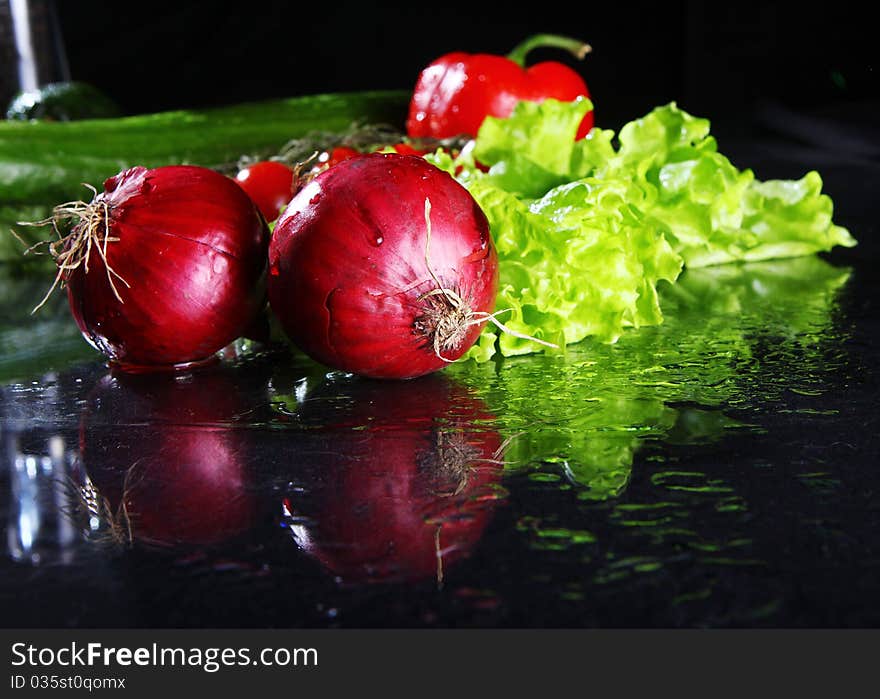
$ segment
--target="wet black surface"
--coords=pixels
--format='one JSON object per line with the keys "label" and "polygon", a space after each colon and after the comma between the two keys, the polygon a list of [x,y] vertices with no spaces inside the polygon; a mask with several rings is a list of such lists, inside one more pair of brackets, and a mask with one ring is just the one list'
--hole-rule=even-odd
{"label": "wet black surface", "polygon": [[[841,225],[848,226],[861,245],[829,256],[691,271],[663,293],[664,325],[627,333],[614,347],[585,341],[562,357],[529,356],[486,365],[459,364],[434,377],[404,384],[375,383],[331,373],[283,349],[228,358],[215,368],[175,378],[114,376],[80,340],[61,300],[38,319],[24,319],[44,280],[5,278],[0,399],[0,514],[8,535],[0,572],[0,612],[6,627],[496,627],[859,627],[880,625],[880,446],[877,410],[878,254],[875,192],[880,184],[876,162],[848,158],[819,164]],[[801,175],[814,150],[752,141],[726,148],[764,177]]]}

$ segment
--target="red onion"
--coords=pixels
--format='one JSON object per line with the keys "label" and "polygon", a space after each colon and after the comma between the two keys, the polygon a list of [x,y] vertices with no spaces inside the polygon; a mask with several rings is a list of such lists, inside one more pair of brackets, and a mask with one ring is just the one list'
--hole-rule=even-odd
{"label": "red onion", "polygon": [[133,368],[163,367],[203,361],[246,331],[257,319],[265,304],[265,262],[268,243],[268,228],[249,197],[233,180],[209,169],[192,166],[170,166],[151,169],[134,167],[106,180],[103,191],[87,204],[79,202],[57,206],[54,219],[74,218],[79,220],[68,236],[52,245],[59,271],[56,281],[65,280],[72,313],[85,338],[117,364]]}
{"label": "red onion", "polygon": [[239,429],[234,424],[238,416],[251,410],[257,397],[249,393],[256,377],[246,368],[205,369],[190,381],[181,381],[172,375],[108,374],[101,379],[86,401],[80,420],[80,474],[83,485],[81,505],[105,524],[105,533],[122,543],[140,542],[151,545],[172,546],[214,545],[245,533],[259,522],[260,502],[254,484],[258,437],[252,431]]}
{"label": "red onion", "polygon": [[429,373],[462,356],[476,339],[493,310],[498,281],[497,259],[486,217],[470,194],[454,178],[417,156],[393,154],[369,154],[349,158],[320,174],[294,197],[276,224],[269,250],[270,273],[268,289],[271,306],[289,337],[311,357],[333,368],[379,378],[409,378]]}
{"label": "red onion", "polygon": [[415,581],[436,576],[441,579],[449,569],[472,553],[501,501],[498,487],[503,473],[503,441],[493,424],[495,420],[484,402],[442,375],[432,375],[406,383],[375,382],[354,378],[342,382],[329,381],[303,402],[297,412],[297,424],[307,427],[303,441],[291,452],[297,460],[298,487],[283,500],[291,533],[298,546],[347,583]]}

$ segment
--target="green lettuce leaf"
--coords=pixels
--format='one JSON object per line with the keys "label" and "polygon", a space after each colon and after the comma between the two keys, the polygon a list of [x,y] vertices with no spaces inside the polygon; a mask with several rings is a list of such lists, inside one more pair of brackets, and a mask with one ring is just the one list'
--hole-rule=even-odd
{"label": "green lettuce leaf", "polygon": [[521,102],[510,119],[487,118],[481,128],[473,150],[473,158],[489,167],[489,180],[498,187],[522,197],[539,197],[553,187],[571,181],[577,129],[583,117],[593,107],[588,99],[581,98],[572,103],[548,100],[541,103]]}
{"label": "green lettuce leaf", "polygon": [[[590,337],[614,343],[627,328],[659,324],[663,319],[657,289],[659,282],[675,282],[683,268],[807,255],[857,243],[847,230],[832,223],[833,205],[815,171],[798,180],[758,182],[751,170],[740,170],[718,151],[707,120],[689,115],[672,103],[624,126],[616,139],[612,131],[594,128],[585,140],[573,141],[578,124],[591,105],[588,100],[521,102],[508,119],[486,118],[473,145],[455,157],[440,150],[427,158],[452,174],[468,188],[487,215],[499,255],[501,285],[496,308],[509,314],[502,321],[516,332],[564,346]],[[488,327],[468,356],[487,361],[496,350],[507,356],[542,350],[539,344]]]}
{"label": "green lettuce leaf", "polygon": [[[580,341],[589,336],[613,343],[625,328],[659,323],[662,318],[656,287],[659,280],[675,281],[682,268],[681,256],[675,253],[661,231],[636,208],[621,204],[634,196],[628,183],[618,180],[582,180],[558,187],[530,205],[483,179],[474,179],[469,187],[492,223],[494,239],[500,255],[500,290],[495,307],[510,313],[502,321],[512,330],[563,346]],[[527,339],[487,329],[472,357],[485,359],[496,335],[501,352],[507,356],[534,352],[537,344]]]}

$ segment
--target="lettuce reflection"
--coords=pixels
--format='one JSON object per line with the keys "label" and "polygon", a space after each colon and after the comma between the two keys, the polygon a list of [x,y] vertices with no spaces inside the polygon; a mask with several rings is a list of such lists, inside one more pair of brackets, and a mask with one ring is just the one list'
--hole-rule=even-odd
{"label": "lettuce reflection", "polygon": [[509,471],[558,467],[570,482],[582,488],[581,498],[601,500],[619,495],[627,485],[636,451],[652,440],[683,444],[715,441],[738,422],[727,414],[747,410],[781,392],[809,384],[830,359],[841,338],[834,325],[836,299],[851,273],[812,256],[792,259],[688,270],[676,284],[662,288],[663,325],[628,331],[614,346],[590,341],[569,348],[566,356],[532,356],[506,359],[495,365],[457,365],[448,370],[473,389],[499,417],[505,436],[517,435],[508,454]]}

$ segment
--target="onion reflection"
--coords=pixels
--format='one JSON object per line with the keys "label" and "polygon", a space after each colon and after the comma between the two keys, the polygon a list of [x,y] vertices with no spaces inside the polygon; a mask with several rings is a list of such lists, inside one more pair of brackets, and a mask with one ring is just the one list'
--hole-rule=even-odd
{"label": "onion reflection", "polygon": [[435,576],[440,583],[447,569],[470,554],[478,542],[501,495],[502,441],[483,402],[444,377],[433,376],[407,382],[375,382],[356,379],[327,382],[301,402],[294,416],[304,427],[317,427],[321,434],[302,457],[308,475],[303,488],[295,488],[284,501],[284,514],[297,545],[346,582],[414,581]]}
{"label": "onion reflection", "polygon": [[138,542],[167,546],[216,544],[249,530],[258,518],[258,501],[250,482],[252,439],[248,430],[236,429],[233,421],[250,410],[245,388],[253,383],[244,372],[218,368],[184,376],[162,375],[108,375],[102,378],[90,397],[81,419],[80,438],[82,472],[80,482],[82,511],[88,518],[87,529],[122,543]]}

